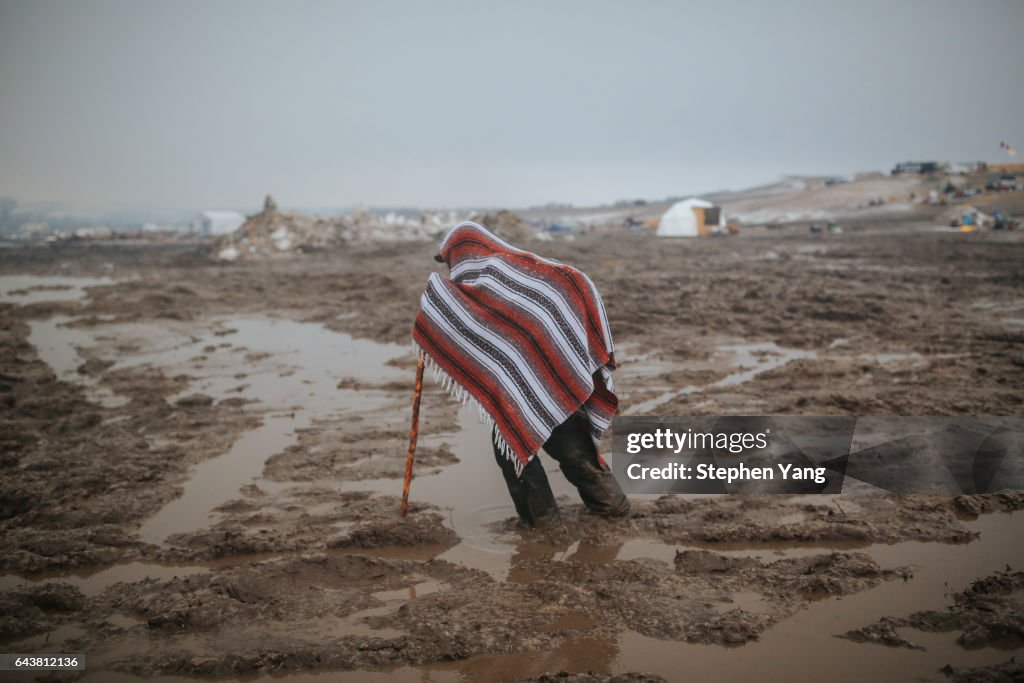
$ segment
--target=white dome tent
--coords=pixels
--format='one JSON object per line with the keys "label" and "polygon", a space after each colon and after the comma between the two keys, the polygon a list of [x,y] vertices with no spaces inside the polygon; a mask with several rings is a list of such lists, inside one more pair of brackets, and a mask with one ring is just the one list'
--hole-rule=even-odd
{"label": "white dome tent", "polygon": [[690,237],[707,235],[715,231],[724,229],[725,225],[724,215],[719,207],[705,200],[697,198],[688,198],[673,205],[663,214],[656,232],[657,236],[666,237]]}

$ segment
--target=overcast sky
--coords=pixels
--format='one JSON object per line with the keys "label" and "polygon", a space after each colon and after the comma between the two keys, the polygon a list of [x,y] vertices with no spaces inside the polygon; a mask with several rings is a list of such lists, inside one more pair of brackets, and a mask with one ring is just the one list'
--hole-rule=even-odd
{"label": "overcast sky", "polygon": [[0,1],[0,195],[92,205],[254,208],[268,191],[284,206],[405,205],[523,205],[560,201],[583,204],[743,187],[792,174],[887,170],[899,159],[1000,160],[1001,139],[1024,149],[1024,3],[1019,0],[836,2],[383,2]]}

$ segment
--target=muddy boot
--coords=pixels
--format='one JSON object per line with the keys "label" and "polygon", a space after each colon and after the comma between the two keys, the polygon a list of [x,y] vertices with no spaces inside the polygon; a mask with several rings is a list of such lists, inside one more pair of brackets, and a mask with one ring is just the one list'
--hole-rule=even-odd
{"label": "muddy boot", "polygon": [[593,439],[590,433],[589,422],[584,414],[577,412],[555,429],[543,447],[558,462],[564,475],[577,488],[583,502],[590,511],[600,515],[613,517],[627,515],[630,509],[630,503],[609,470],[602,468]]}
{"label": "muddy boot", "polygon": [[494,453],[496,461],[501,468],[506,484],[521,522],[531,528],[541,527],[558,517],[558,509],[547,477],[539,458],[535,457],[524,467],[521,476],[517,476],[512,462],[494,446]]}

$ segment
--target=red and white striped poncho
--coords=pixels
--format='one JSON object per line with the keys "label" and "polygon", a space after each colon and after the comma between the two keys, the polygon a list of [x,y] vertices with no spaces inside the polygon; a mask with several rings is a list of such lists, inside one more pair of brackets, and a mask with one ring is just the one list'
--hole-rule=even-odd
{"label": "red and white striped poncho", "polygon": [[413,328],[413,339],[445,386],[459,399],[477,402],[483,419],[493,426],[497,445],[515,464],[519,473],[555,429],[579,408],[587,413],[594,437],[601,438],[616,411],[618,402],[610,373],[615,367],[614,348],[602,300],[590,278],[577,269],[510,246],[479,225],[466,221],[449,232],[440,245],[440,254],[451,269],[448,281],[434,272],[429,278]]}

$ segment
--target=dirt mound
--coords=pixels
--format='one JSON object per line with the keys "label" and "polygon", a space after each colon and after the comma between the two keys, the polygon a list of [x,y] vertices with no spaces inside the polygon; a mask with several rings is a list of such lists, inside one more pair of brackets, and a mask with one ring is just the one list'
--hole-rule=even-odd
{"label": "dirt mound", "polygon": [[294,257],[305,252],[335,247],[348,243],[423,240],[434,238],[443,232],[446,225],[437,214],[427,212],[412,218],[393,212],[379,215],[363,210],[348,216],[318,217],[296,212],[281,211],[269,195],[261,212],[248,217],[244,224],[231,234],[223,236],[214,245],[210,253],[218,260],[227,261]]}
{"label": "dirt mound", "polygon": [[507,210],[500,210],[494,213],[489,213],[474,219],[500,238],[514,245],[522,242],[537,239],[538,232],[517,213]]}
{"label": "dirt mound", "polygon": [[244,224],[231,234],[221,237],[211,250],[216,258],[227,261],[239,259],[262,259],[300,254],[305,250],[335,246],[341,242],[339,220],[314,217],[295,212],[281,212],[268,195],[263,212],[248,217]]}

